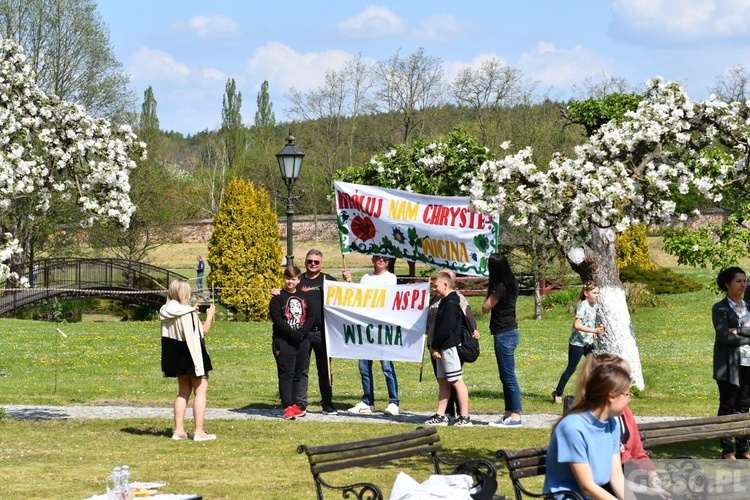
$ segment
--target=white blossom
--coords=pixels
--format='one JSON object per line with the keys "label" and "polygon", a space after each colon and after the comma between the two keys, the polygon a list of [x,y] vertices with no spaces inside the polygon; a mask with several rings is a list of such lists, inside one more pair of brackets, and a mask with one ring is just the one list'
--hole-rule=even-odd
{"label": "white blossom", "polygon": [[[31,218],[42,215],[48,210],[53,191],[63,199],[75,199],[89,214],[85,223],[89,224],[99,218],[112,218],[127,227],[135,208],[129,197],[129,174],[137,166],[133,158],[145,154],[145,145],[139,143],[130,126],[124,125],[116,129],[106,120],[89,117],[81,106],[47,94],[39,88],[20,46],[8,40],[0,40],[0,114],[0,210],[8,211],[17,198],[34,196],[37,213],[28,213]],[[19,242],[7,233],[0,245],[0,280],[8,277],[10,272],[6,264],[12,255],[20,250]]]}

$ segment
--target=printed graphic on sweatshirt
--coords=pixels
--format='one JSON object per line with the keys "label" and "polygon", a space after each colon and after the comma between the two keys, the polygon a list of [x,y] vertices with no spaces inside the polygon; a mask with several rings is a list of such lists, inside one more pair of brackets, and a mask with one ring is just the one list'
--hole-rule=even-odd
{"label": "printed graphic on sweatshirt", "polygon": [[285,307],[285,315],[288,325],[293,329],[298,329],[306,322],[306,304],[299,297],[291,296],[288,300]]}

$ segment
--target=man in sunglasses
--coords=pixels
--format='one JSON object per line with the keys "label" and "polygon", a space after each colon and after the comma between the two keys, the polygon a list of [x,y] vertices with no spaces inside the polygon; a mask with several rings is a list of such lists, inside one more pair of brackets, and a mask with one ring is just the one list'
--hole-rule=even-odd
{"label": "man in sunglasses", "polygon": [[[305,261],[306,272],[301,274],[299,284],[301,290],[308,293],[310,309],[316,314],[316,321],[309,333],[311,350],[315,353],[318,380],[322,403],[322,413],[327,414],[338,414],[332,403],[332,380],[329,373],[329,365],[325,338],[323,308],[323,286],[325,280],[337,280],[332,276],[322,272],[323,262],[323,253],[316,249],[310,249],[307,253]],[[299,386],[300,394],[298,400],[307,406],[308,378],[308,369],[305,369],[301,377]]]}
{"label": "man in sunglasses", "polygon": [[[359,360],[359,370],[361,375],[363,390],[363,400],[347,411],[351,413],[363,413],[367,414],[375,412],[374,399],[374,392],[372,368],[372,360]],[[397,285],[397,276],[388,271],[389,258],[375,254],[372,258],[373,272],[362,276],[360,283],[365,284],[384,286]],[[381,367],[384,374],[389,396],[389,403],[383,413],[387,415],[399,415],[398,387],[396,373],[392,361],[381,360]],[[351,283],[352,279],[350,271],[345,269],[342,274],[346,282]]]}

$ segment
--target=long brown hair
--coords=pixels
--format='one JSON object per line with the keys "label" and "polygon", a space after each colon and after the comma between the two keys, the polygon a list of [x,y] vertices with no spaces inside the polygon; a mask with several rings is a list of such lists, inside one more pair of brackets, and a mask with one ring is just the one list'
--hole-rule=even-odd
{"label": "long brown hair", "polygon": [[579,402],[583,397],[585,393],[585,385],[589,378],[592,370],[597,366],[608,363],[618,362],[623,359],[616,355],[608,352],[602,352],[598,353],[593,353],[586,356],[583,363],[578,371],[575,391],[574,394],[574,404]]}
{"label": "long brown hair", "polygon": [[[568,415],[578,413],[583,413],[587,411],[594,411],[606,407],[609,403],[609,399],[613,393],[623,393],[629,390],[631,383],[631,379],[629,373],[623,368],[614,363],[606,363],[594,367],[587,380],[585,386],[585,394],[583,398],[575,403],[563,416],[563,418]],[[553,432],[559,422],[559,419],[552,430]]]}

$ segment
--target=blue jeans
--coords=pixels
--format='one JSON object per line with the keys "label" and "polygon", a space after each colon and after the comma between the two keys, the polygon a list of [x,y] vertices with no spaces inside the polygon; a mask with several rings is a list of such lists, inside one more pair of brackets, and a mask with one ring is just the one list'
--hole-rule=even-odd
{"label": "blue jeans", "polygon": [[518,329],[502,332],[504,333],[493,334],[494,340],[494,346],[500,378],[502,383],[505,408],[505,412],[521,413],[522,409],[520,389],[515,372],[515,365],[514,352],[519,342],[520,335]]}
{"label": "blue jeans", "polygon": [[[374,405],[374,392],[372,368],[373,360],[359,360],[359,370],[361,375],[363,391],[363,402],[369,405]],[[398,392],[398,385],[394,366],[391,361],[380,361],[382,370],[384,374],[389,396],[389,403],[399,405]]]}

